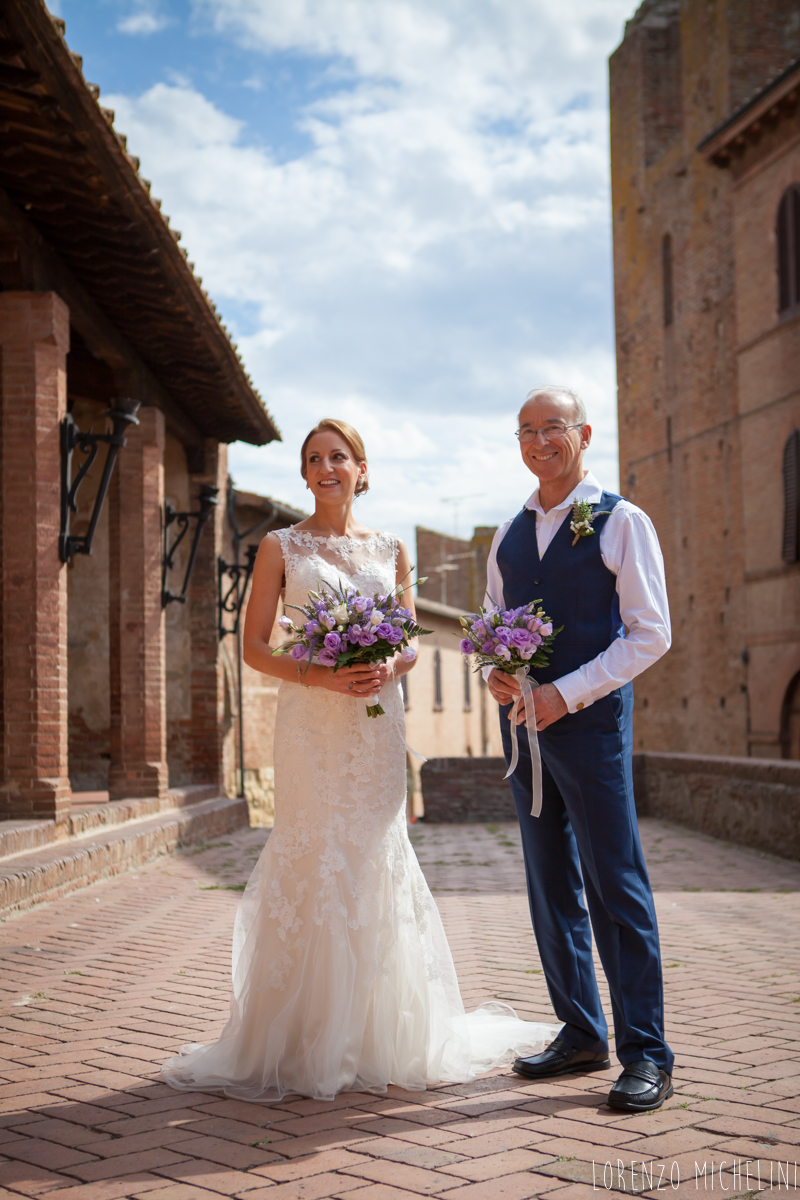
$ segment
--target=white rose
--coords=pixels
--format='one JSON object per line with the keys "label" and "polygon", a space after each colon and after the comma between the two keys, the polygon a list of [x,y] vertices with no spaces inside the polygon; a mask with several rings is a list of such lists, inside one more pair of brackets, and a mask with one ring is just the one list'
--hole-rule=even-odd
{"label": "white rose", "polygon": [[376,626],[382,623],[384,619],[384,615],[381,611],[377,609],[373,609],[370,617],[370,621],[371,625]]}
{"label": "white rose", "polygon": [[337,623],[346,623],[348,619],[349,615],[348,609],[346,603],[342,603],[332,610],[332,615]]}

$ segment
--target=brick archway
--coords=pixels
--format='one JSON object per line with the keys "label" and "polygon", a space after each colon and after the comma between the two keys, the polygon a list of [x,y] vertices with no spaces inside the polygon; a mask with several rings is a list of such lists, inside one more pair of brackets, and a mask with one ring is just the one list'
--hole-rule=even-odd
{"label": "brick archway", "polygon": [[791,679],[787,688],[782,705],[780,738],[781,754],[782,758],[800,760],[800,670]]}

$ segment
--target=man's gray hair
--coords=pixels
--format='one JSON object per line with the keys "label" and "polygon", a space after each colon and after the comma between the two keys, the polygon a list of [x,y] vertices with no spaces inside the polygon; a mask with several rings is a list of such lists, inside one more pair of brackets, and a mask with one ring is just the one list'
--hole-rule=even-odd
{"label": "man's gray hair", "polygon": [[532,389],[525,398],[524,404],[542,397],[548,397],[568,400],[572,404],[575,422],[584,425],[588,423],[587,413],[584,402],[574,390],[560,385],[545,385]]}

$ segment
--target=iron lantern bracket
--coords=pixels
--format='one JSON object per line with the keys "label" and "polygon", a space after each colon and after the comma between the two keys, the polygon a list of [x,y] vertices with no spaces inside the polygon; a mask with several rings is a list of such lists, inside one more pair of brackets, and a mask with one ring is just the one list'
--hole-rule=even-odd
{"label": "iron lantern bracket", "polygon": [[[237,634],[243,605],[259,548],[257,544],[249,544],[246,551],[246,563],[228,563],[220,556],[218,560],[218,634],[221,641],[227,634]],[[225,628],[225,614],[232,614],[235,619],[231,628]]]}
{"label": "iron lantern bracket", "polygon": [[[162,607],[166,607],[170,602],[186,603],[187,591],[197,555],[203,529],[217,503],[218,488],[210,485],[202,485],[200,493],[199,502],[200,506],[197,512],[179,512],[166,500],[164,508],[162,571]],[[192,520],[196,521],[191,549],[180,594],[168,591],[167,582],[169,572],[174,569],[176,552],[187,533]],[[173,522],[177,522],[179,532],[170,547],[169,543],[169,529]]]}
{"label": "iron lantern bracket", "polygon": [[[91,554],[93,540],[108,490],[119,450],[126,445],[126,432],[130,424],[138,425],[137,412],[141,402],[130,398],[115,400],[106,415],[112,421],[112,432],[103,434],[80,430],[71,414],[67,414],[61,422],[61,505],[59,553],[62,562],[69,563],[74,553]],[[71,514],[77,514],[77,493],[97,457],[101,442],[109,446],[87,533],[80,536],[70,534]],[[72,456],[76,449],[86,456],[76,475],[72,479]]]}

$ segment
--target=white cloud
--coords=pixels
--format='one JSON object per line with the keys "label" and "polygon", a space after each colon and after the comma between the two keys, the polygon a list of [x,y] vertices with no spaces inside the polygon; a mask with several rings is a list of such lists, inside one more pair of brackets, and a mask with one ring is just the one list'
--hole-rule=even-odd
{"label": "white cloud", "polygon": [[131,35],[149,35],[162,31],[169,23],[168,18],[158,12],[154,5],[146,2],[137,4],[133,12],[119,20],[116,27],[119,32]]}
{"label": "white cloud", "polygon": [[463,505],[460,524],[491,523],[514,511],[531,488],[513,437],[515,409],[528,389],[539,382],[564,382],[583,391],[595,419],[594,467],[609,486],[616,484],[615,396],[610,311],[605,57],[618,39],[629,0],[405,0],[194,0],[197,14],[216,34],[264,51],[264,72],[298,59],[325,80],[324,95],[296,114],[309,148],[289,161],[279,161],[251,130],[185,82],[160,83],[139,97],[106,98],[189,249],[210,291],[245,333],[237,338],[247,364],[285,436],[283,446],[233,448],[231,459],[239,483],[301,505],[305,494],[296,467],[297,445],[310,424],[325,414],[340,415],[362,428],[372,459],[373,490],[360,508],[364,519],[408,534],[414,522],[451,527],[452,513],[441,497],[484,493]]}

